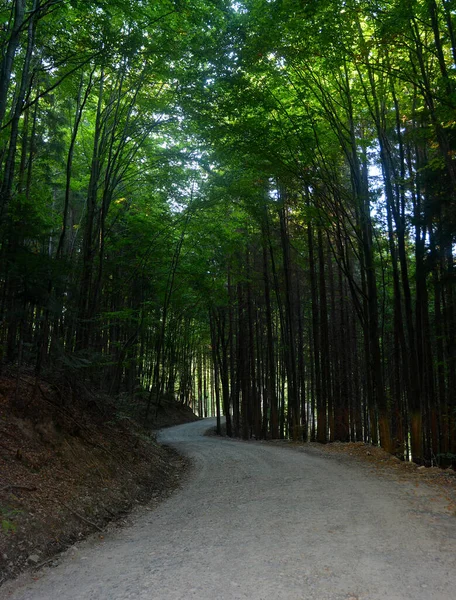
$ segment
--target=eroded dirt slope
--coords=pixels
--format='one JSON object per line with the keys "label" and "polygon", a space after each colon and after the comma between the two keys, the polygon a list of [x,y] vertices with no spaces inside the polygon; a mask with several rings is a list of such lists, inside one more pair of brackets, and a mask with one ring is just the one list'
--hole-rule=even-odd
{"label": "eroded dirt slope", "polygon": [[[53,387],[43,382],[36,382],[34,377],[24,377],[20,389],[21,397],[17,398],[17,380],[3,376],[0,384],[0,583],[27,568],[35,568],[69,545],[95,531],[102,538],[106,523],[120,518],[139,503],[156,502],[174,488],[188,462],[172,451],[158,445],[153,433],[146,433],[130,419],[105,407],[105,415],[82,410],[70,403],[63,403]],[[189,409],[164,403],[159,415],[159,425],[168,425],[197,419]]]}

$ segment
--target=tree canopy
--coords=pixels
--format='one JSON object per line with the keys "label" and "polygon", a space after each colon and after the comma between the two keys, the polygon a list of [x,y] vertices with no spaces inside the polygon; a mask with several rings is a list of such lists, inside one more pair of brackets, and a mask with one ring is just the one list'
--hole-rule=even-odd
{"label": "tree canopy", "polygon": [[166,394],[192,406],[200,415],[226,415],[228,435],[327,441],[365,441],[380,445],[397,456],[425,464],[449,464],[456,461],[456,112],[456,3],[452,0],[156,0],[3,0],[0,4],[0,280],[2,366],[11,370],[33,365],[37,377],[59,373],[69,384],[80,381],[134,404],[145,421]]}

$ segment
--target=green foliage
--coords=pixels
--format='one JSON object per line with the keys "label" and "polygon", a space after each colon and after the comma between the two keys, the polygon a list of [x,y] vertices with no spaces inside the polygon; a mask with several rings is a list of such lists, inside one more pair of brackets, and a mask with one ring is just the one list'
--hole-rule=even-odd
{"label": "green foliage", "polygon": [[17,528],[17,524],[15,522],[15,518],[20,515],[22,511],[18,509],[14,509],[7,507],[0,506],[1,526],[2,532],[6,535],[12,535],[16,532]]}

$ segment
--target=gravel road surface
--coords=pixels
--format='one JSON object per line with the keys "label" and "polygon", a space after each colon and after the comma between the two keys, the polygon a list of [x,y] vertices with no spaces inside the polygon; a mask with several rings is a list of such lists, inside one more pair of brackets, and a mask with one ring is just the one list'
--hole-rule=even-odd
{"label": "gravel road surface", "polygon": [[58,566],[41,570],[33,581],[30,575],[0,588],[0,597],[12,600],[282,600],[456,600],[456,518],[417,506],[408,488],[378,476],[356,464],[267,444],[238,442],[202,436],[215,420],[205,420],[161,431],[160,440],[192,458],[194,466],[180,489],[154,511],[139,510],[128,527],[110,530],[102,541],[97,535],[66,552]]}

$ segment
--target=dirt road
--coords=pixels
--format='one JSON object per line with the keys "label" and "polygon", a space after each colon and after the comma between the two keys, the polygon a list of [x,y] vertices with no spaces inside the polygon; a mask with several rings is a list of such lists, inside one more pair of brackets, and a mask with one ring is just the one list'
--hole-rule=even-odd
{"label": "dirt road", "polygon": [[129,527],[110,531],[102,541],[96,536],[66,553],[59,566],[40,571],[37,582],[27,577],[1,588],[0,597],[15,600],[235,600],[454,600],[456,596],[456,517],[429,511],[413,502],[410,488],[378,477],[355,464],[266,444],[234,442],[201,435],[214,422],[208,420],[171,428],[161,433],[161,440],[193,458],[194,467],[181,489],[154,511],[140,510]]}

